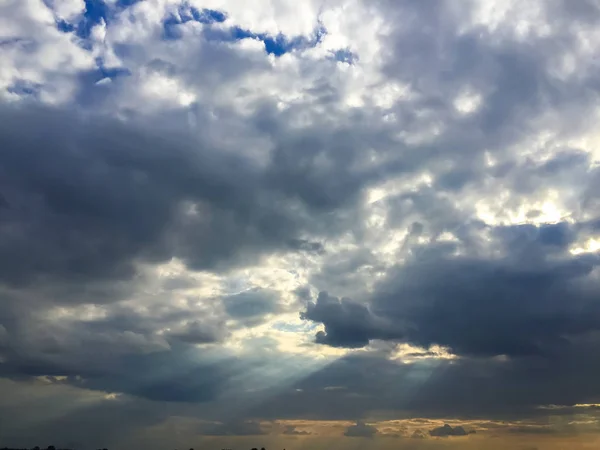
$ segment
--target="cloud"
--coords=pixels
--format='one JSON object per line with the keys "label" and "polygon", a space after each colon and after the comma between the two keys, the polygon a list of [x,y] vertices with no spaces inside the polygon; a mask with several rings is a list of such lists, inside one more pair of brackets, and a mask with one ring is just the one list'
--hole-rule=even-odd
{"label": "cloud", "polygon": [[394,335],[387,334],[385,329],[387,325],[384,320],[374,317],[366,306],[348,299],[338,299],[329,295],[325,292],[320,292],[315,302],[309,302],[306,311],[300,315],[303,319],[324,322],[326,331],[318,333],[316,339],[318,343],[344,347],[361,347],[367,345],[372,336],[377,336],[383,338]]}
{"label": "cloud", "polygon": [[[598,263],[600,245],[597,77],[594,55],[600,12],[591,2],[537,2],[526,9],[510,2],[361,1],[295,2],[152,1],[10,0],[0,5],[2,72],[0,78],[0,382],[21,383],[33,392],[35,380],[51,380],[57,406],[84,446],[98,445],[86,439],[84,424],[110,419],[115,435],[131,435],[146,422],[158,426],[172,416],[197,418],[218,425],[217,435],[248,435],[261,430],[261,420],[303,419],[350,420],[386,411],[392,416],[512,418],[564,415],[598,401],[600,326]],[[24,430],[45,438],[57,425],[57,420],[25,405],[11,413],[11,437]],[[374,427],[358,421],[346,434],[374,435]]]}
{"label": "cloud", "polygon": [[[134,261],[159,262],[175,256],[181,257],[192,267],[209,269],[238,257],[253,246],[257,256],[268,242],[284,247],[295,231],[286,224],[283,211],[261,207],[260,219],[252,226],[253,208],[250,204],[257,191],[244,183],[261,183],[252,169],[253,164],[243,158],[204,156],[180,138],[174,148],[164,137],[150,142],[148,132],[126,127],[111,119],[85,123],[70,113],[34,108],[4,106],[0,112],[3,118],[2,142],[7,151],[2,155],[5,169],[13,174],[5,183],[3,191],[14,205],[8,212],[7,222],[22,229],[21,236],[14,236],[2,246],[6,262],[9,253],[23,255],[4,271],[3,281],[14,283],[29,281],[41,275],[57,278],[84,279],[118,279],[135,275]],[[44,240],[43,231],[65,241],[62,251],[54,249],[50,240],[45,244],[26,240],[33,234]],[[35,219],[27,214],[26,206],[39,194],[41,203],[34,209]],[[45,137],[44,150],[27,136],[27,132]],[[28,132],[16,122],[28,121]],[[245,166],[246,174],[231,171]],[[45,154],[52,155],[51,159],[42,164]],[[80,150],[68,151],[69,146],[76,146]],[[82,245],[79,240],[84,238],[88,245]],[[36,167],[32,162],[37,160],[41,163]]]}
{"label": "cloud", "polygon": [[298,430],[297,431],[296,426],[290,425],[286,425],[283,430],[282,434],[287,435],[298,436],[302,436],[311,435],[311,433],[307,431],[303,430]]}
{"label": "cloud", "polygon": [[181,341],[194,344],[204,344],[217,342],[223,338],[223,333],[224,325],[215,327],[210,324],[206,325],[198,321],[196,321],[187,323],[182,327],[176,330],[169,332],[168,336]]}
{"label": "cloud", "polygon": [[234,319],[245,320],[260,318],[268,314],[276,313],[279,307],[277,293],[264,289],[256,288],[251,290],[225,297],[223,301],[226,312]]}
{"label": "cloud", "polygon": [[516,434],[539,434],[543,435],[556,433],[557,431],[549,427],[541,426],[517,426],[509,429],[508,432]]}
{"label": "cloud", "polygon": [[266,434],[261,427],[261,423],[254,421],[236,421],[228,423],[223,423],[207,431],[203,432],[204,435],[211,436],[247,436],[262,435]]}
{"label": "cloud", "polygon": [[425,434],[422,430],[418,429],[414,431],[411,436],[412,439],[426,439],[426,435]]}
{"label": "cloud", "polygon": [[435,437],[443,437],[460,436],[464,436],[469,435],[462,426],[457,426],[453,427],[447,424],[446,425],[436,428],[429,431],[430,436]]}
{"label": "cloud", "polygon": [[[267,419],[307,417],[316,420],[349,420],[364,411],[396,411],[409,417],[424,417],[444,419],[450,416],[460,418],[484,417],[502,420],[528,417],[539,418],[554,414],[537,406],[548,403],[549,398],[563,405],[577,404],[580,399],[593,397],[600,366],[598,359],[589,355],[598,342],[591,342],[575,350],[569,348],[547,360],[536,358],[519,358],[512,361],[505,358],[465,358],[454,360],[426,360],[407,363],[390,359],[386,349],[380,352],[360,352],[343,357],[295,384],[293,391],[281,393],[251,411]],[[344,389],[328,390],[322,388],[333,385],[344,386]],[[537,374],[541,363],[549,369],[543,374]],[[577,373],[579,382],[575,384],[568,382]],[[552,386],[562,386],[561,392],[553,391]],[[556,414],[570,414],[556,410]],[[319,409],[313,406],[319,401]]]}
{"label": "cloud", "polygon": [[370,438],[374,437],[377,432],[376,428],[361,421],[357,421],[357,423],[348,427],[344,433],[344,436],[351,437],[361,437]]}
{"label": "cloud", "polygon": [[[158,407],[156,403],[124,396],[113,399],[106,398],[106,393],[93,391],[63,383],[16,382],[2,379],[0,385],[2,396],[0,407],[4,419],[2,437],[6,445],[16,446],[23,439],[23,435],[29,436],[40,442],[53,442],[57,448],[68,448],[75,443],[93,442],[110,444],[121,441],[124,434],[140,427],[151,426],[162,423],[173,412],[173,408],[166,403]],[[100,422],[104,424],[101,431],[95,427],[90,427],[86,424]]]}
{"label": "cloud", "polygon": [[[575,336],[597,331],[599,322],[593,298],[600,288],[593,273],[599,261],[595,255],[574,256],[564,251],[557,253],[555,241],[567,228],[564,224],[551,227],[529,228],[486,227],[492,237],[492,243],[504,257],[490,259],[469,256],[470,247],[463,247],[466,253],[458,257],[449,256],[461,242],[446,247],[433,245],[423,247],[416,257],[394,270],[377,286],[370,302],[363,306],[350,300],[330,305],[331,314],[324,313],[324,300],[318,300],[315,306],[309,305],[303,317],[325,324],[325,333],[317,336],[317,342],[350,347],[366,345],[372,338],[410,342],[426,348],[433,344],[446,346],[459,355],[480,356],[508,355],[513,356],[548,354],[563,345],[570,345],[562,336]],[[533,238],[528,237],[530,230],[537,235]],[[572,299],[568,304],[563,303],[564,298]],[[516,245],[523,245],[522,250],[517,250]],[[521,251],[529,253],[526,259]]]}

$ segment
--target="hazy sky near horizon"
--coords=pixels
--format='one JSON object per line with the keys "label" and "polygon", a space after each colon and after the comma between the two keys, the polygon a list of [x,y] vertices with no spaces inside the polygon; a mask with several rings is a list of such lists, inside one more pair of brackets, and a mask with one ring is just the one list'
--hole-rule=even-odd
{"label": "hazy sky near horizon", "polygon": [[56,445],[83,448],[279,447],[283,448],[532,449],[596,448],[600,439],[600,105],[600,2],[596,0],[182,0],[0,0],[0,446]]}

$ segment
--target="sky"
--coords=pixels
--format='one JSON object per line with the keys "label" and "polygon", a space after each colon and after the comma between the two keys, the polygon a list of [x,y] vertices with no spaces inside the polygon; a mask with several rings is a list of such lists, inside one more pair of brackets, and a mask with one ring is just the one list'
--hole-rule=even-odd
{"label": "sky", "polygon": [[316,449],[574,450],[600,447],[600,131],[600,2],[596,0],[227,0],[0,0],[0,446],[27,447],[52,445],[77,449]]}

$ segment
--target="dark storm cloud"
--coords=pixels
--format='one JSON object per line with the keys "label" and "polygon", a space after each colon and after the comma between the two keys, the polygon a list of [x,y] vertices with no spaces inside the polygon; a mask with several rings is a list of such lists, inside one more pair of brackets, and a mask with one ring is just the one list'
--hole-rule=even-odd
{"label": "dark storm cloud", "polygon": [[[339,300],[327,309],[310,303],[304,317],[317,319],[325,325],[325,332],[317,335],[317,342],[330,345],[354,347],[375,339],[384,339],[427,347],[434,344],[445,346],[464,358],[453,362],[432,360],[403,367],[374,360],[362,360],[362,370],[355,370],[351,360],[331,366],[312,380],[323,385],[339,383],[344,372],[349,391],[335,400],[348,417],[361,410],[406,410],[425,415],[461,414],[465,416],[488,415],[517,417],[521,414],[539,414],[536,406],[553,404],[570,405],[593,402],[600,397],[594,380],[600,375],[600,361],[596,358],[600,328],[600,308],[596,300],[600,292],[597,276],[598,256],[593,254],[573,256],[565,249],[580,229],[584,230],[588,225],[574,226],[561,223],[534,228],[527,226],[504,227],[488,230],[493,238],[489,243],[499,257],[491,258],[471,247],[461,256],[452,256],[459,244],[427,246],[415,249],[415,255],[404,264],[389,272],[387,278],[376,286],[373,297],[361,304],[346,299],[356,307],[344,308]],[[384,380],[391,374],[403,383],[397,390]],[[499,355],[508,355],[508,360],[493,358]],[[372,328],[371,323],[382,323],[386,325]],[[381,390],[371,383],[376,378]]]}
{"label": "dark storm cloud", "polygon": [[[243,326],[261,322],[265,315],[280,311],[278,294],[268,291],[253,291],[223,298],[224,313],[212,310],[197,310],[190,301],[187,308],[159,306],[144,313],[114,303],[139,293],[139,287],[148,282],[138,265],[166,262],[177,256],[191,269],[217,271],[256,263],[263,255],[279,251],[318,254],[324,252],[319,240],[304,237],[312,232],[332,236],[344,227],[335,212],[326,211],[327,221],[318,220],[324,205],[306,203],[311,200],[302,193],[308,183],[319,192],[327,187],[317,187],[309,171],[297,174],[298,191],[293,180],[277,177],[281,163],[293,165],[294,152],[288,153],[284,162],[276,155],[266,169],[257,167],[256,161],[236,153],[221,151],[210,142],[177,127],[163,126],[161,117],[119,121],[100,114],[93,115],[31,105],[5,105],[0,105],[0,191],[3,197],[0,227],[0,324],[10,338],[1,351],[8,361],[1,371],[10,375],[67,375],[100,373],[93,385],[103,390],[102,382],[121,372],[110,365],[119,363],[106,355],[114,350],[119,355],[178,352],[182,344],[202,344],[218,342],[228,335],[223,323],[229,314]],[[80,322],[71,320],[49,323],[43,313],[56,304],[77,305],[101,304],[111,306],[103,318]],[[167,381],[137,390],[146,397],[179,400],[186,396],[179,390],[180,378],[170,392]],[[284,118],[277,122],[268,108],[262,119],[285,150]],[[302,136],[296,136],[290,145],[299,151],[297,156],[317,170],[312,160],[328,148],[311,147],[312,156],[303,155]],[[130,374],[125,373],[121,388],[131,393]],[[188,398],[203,399],[194,382]],[[181,286],[166,286],[161,294],[166,298]],[[317,144],[331,145],[325,129]],[[323,170],[319,179],[329,182]],[[95,361],[85,354],[94,353]],[[346,193],[338,200],[346,201]]]}
{"label": "dark storm cloud", "polygon": [[125,393],[157,401],[190,402],[200,402],[212,400],[218,396],[220,387],[227,380],[230,368],[236,363],[233,357],[222,354],[219,360],[221,364],[215,363],[213,356],[189,346],[174,342],[170,347],[149,336],[139,335],[129,332],[105,334],[87,333],[80,328],[67,335],[62,335],[59,341],[49,341],[42,330],[37,330],[34,340],[27,342],[13,342],[7,353],[6,361],[0,367],[0,375],[16,379],[24,379],[43,375],[67,377],[66,382],[82,388],[110,392]]}
{"label": "dark storm cloud", "polygon": [[536,226],[501,227],[488,229],[494,238],[493,245],[500,257],[492,258],[476,255],[450,256],[458,244],[415,248],[415,257],[388,273],[387,278],[377,285],[372,298],[365,305],[346,299],[340,302],[323,293],[314,304],[310,303],[302,317],[325,324],[325,332],[317,335],[317,342],[337,346],[363,346],[373,339],[405,341],[424,347],[436,344],[448,347],[458,355],[479,356],[507,355],[511,356],[548,355],[570,344],[569,338],[600,330],[600,308],[596,301],[600,286],[593,272],[600,262],[598,255],[588,254],[574,256],[565,251],[566,245],[574,239],[575,231],[567,224]]}
{"label": "dark storm cloud", "polygon": [[[334,236],[350,224],[358,222],[359,211],[353,209],[363,188],[374,176],[367,171],[354,169],[362,147],[387,147],[386,135],[371,117],[343,117],[337,129],[316,126],[306,130],[292,132],[287,125],[301,110],[281,114],[266,102],[254,119],[259,130],[275,142],[276,147],[266,168],[260,168],[255,161],[238,153],[220,151],[210,139],[200,139],[179,128],[159,125],[161,118],[124,122],[97,115],[85,119],[83,114],[31,106],[0,106],[1,179],[0,190],[10,208],[2,208],[2,227],[0,231],[0,279],[13,287],[41,283],[63,301],[86,302],[85,298],[77,299],[77,285],[97,283],[96,302],[107,302],[126,295],[110,288],[104,281],[127,281],[137,275],[136,264],[165,262],[174,257],[181,258],[189,268],[197,270],[221,270],[240,265],[252,265],[263,255],[278,251],[288,251],[321,254],[324,250],[318,236]],[[319,163],[325,157],[331,164]]]}
{"label": "dark storm cloud", "polygon": [[[176,411],[166,403],[158,407],[157,403],[130,398],[102,399],[97,395],[91,395],[89,391],[82,391],[55,385],[25,384],[21,385],[9,384],[4,380],[0,386],[0,390],[4,402],[0,402],[0,412],[3,418],[0,434],[3,444],[12,447],[43,445],[53,444],[58,448],[94,448],[94,446],[107,447],[115,446],[136,429],[156,425],[162,422]],[[102,424],[102,426],[90,426],[90,424]]]}
{"label": "dark storm cloud", "polygon": [[[2,304],[0,313],[7,342],[0,347],[3,359],[0,369],[2,375],[17,379],[44,375],[67,376],[67,382],[83,387],[104,391],[124,392],[149,398],[171,401],[203,401],[213,398],[218,391],[218,385],[226,378],[221,369],[211,361],[212,356],[196,348],[195,344],[208,344],[221,341],[228,334],[221,317],[205,309],[166,307],[154,308],[148,303],[151,314],[136,312],[124,306],[111,305],[104,316],[95,319],[77,320],[70,318],[54,320],[48,318],[46,307],[51,306],[52,298],[34,308],[26,307],[32,303],[19,304],[18,297]],[[220,360],[227,360],[227,355],[221,353]]]}
{"label": "dark storm cloud", "polygon": [[[261,256],[278,251],[323,254],[318,235],[335,236],[355,215],[352,211],[343,218],[332,208],[357,201],[361,174],[355,175],[352,190],[341,189],[335,199],[313,202],[337,177],[315,163],[315,159],[329,152],[331,130],[317,129],[315,142],[294,136],[286,150],[284,118],[276,120],[270,110],[262,115],[269,131],[281,144],[265,170],[250,158],[217,149],[195,135],[160,124],[161,118],[131,119],[128,123],[103,116],[28,105],[1,105],[0,111],[0,190],[11,208],[2,208],[0,228],[0,273],[1,291],[0,322],[10,338],[2,352],[7,361],[1,368],[3,375],[14,377],[48,375],[86,377],[91,388],[124,392],[157,400],[196,401],[208,400],[223,377],[210,370],[195,372],[181,349],[188,345],[218,342],[228,335],[222,323],[229,316],[246,326],[261,320],[266,315],[280,311],[277,293],[259,290],[223,298],[224,314],[187,308],[161,307],[143,313],[116,303],[134,295],[147,280],[138,266],[180,258],[190,269],[216,271],[257,263]],[[50,322],[43,315],[55,305],[104,305],[103,318],[84,321],[68,319]],[[167,373],[145,383],[132,383],[138,370],[150,376],[165,357],[171,367],[185,366],[186,374]],[[339,169],[341,179],[348,169],[348,156],[337,145],[331,156],[347,162]],[[119,364],[132,355],[143,355],[140,367]],[[277,175],[282,170],[295,170],[304,164],[306,169],[289,178]],[[356,155],[360,144],[352,143],[349,155]],[[293,164],[294,156],[305,162]],[[163,288],[177,290],[179,285]]]}
{"label": "dark storm cloud", "polygon": [[[564,349],[547,358],[533,357],[521,357],[510,360],[498,358],[464,358],[454,361],[429,359],[408,364],[388,360],[388,353],[347,356],[340,359],[295,384],[291,390],[264,402],[250,413],[255,417],[269,419],[298,417],[328,420],[349,420],[369,412],[386,412],[394,419],[416,417],[473,419],[484,417],[492,419],[511,420],[526,417],[545,417],[551,414],[570,414],[571,410],[542,410],[541,405],[574,405],[586,402],[598,402],[600,398],[596,382],[600,374],[600,360],[597,350],[599,343],[598,337]],[[322,389],[333,384],[344,389],[326,390]]]}
{"label": "dark storm cloud", "polygon": [[365,286],[364,278],[372,278],[379,273],[384,273],[386,269],[385,265],[378,258],[372,249],[362,247],[357,249],[341,250],[324,256],[319,269],[313,276],[312,274],[310,281],[313,286],[327,286],[327,290],[342,296],[351,295],[355,295],[363,290]]}
{"label": "dark storm cloud", "polygon": [[211,324],[213,323],[203,323],[197,320],[192,322],[187,323],[178,329],[176,329],[168,333],[169,337],[186,343],[195,344],[203,344],[219,342],[224,337],[225,331],[225,325],[222,323]]}
{"label": "dark storm cloud", "polygon": [[284,245],[295,233],[297,224],[287,220],[275,197],[261,189],[261,180],[252,162],[241,157],[220,155],[184,136],[161,135],[101,117],[87,120],[70,113],[35,108],[2,106],[0,135],[2,178],[2,190],[13,207],[3,210],[3,225],[0,237],[0,260],[3,264],[2,279],[10,284],[30,282],[42,277],[68,281],[130,278],[135,274],[135,262],[159,262],[178,255],[194,268],[214,268],[248,252],[259,254],[271,246]]}
{"label": "dark storm cloud", "polygon": [[277,312],[279,308],[278,300],[279,300],[277,292],[265,289],[255,288],[241,293],[224,297],[222,300],[226,311],[232,319],[245,320],[259,318]]}
{"label": "dark storm cloud", "polygon": [[303,319],[321,322],[325,325],[325,332],[318,332],[316,338],[318,343],[330,345],[336,347],[363,347],[368,344],[370,339],[391,339],[401,336],[401,331],[394,335],[394,331],[389,326],[385,320],[374,316],[370,311],[367,306],[345,298],[340,299],[330,296],[325,292],[321,292],[314,303],[309,301],[306,311],[300,315]]}
{"label": "dark storm cloud", "polygon": [[318,242],[312,242],[305,239],[294,239],[288,242],[291,249],[304,251],[308,253],[319,254],[319,255],[325,253],[325,250],[322,244]]}

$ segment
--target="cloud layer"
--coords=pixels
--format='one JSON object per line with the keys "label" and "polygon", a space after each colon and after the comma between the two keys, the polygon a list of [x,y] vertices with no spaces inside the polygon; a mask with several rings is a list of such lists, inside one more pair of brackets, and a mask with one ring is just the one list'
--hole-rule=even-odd
{"label": "cloud layer", "polygon": [[[535,420],[546,414],[563,415],[600,402],[596,379],[600,376],[600,234],[597,46],[600,9],[595,1],[533,1],[524,6],[512,1],[361,0],[252,2],[209,0],[11,0],[0,5],[0,314],[0,389],[8,392],[17,385],[54,393],[65,413],[54,419],[42,400],[15,413],[5,439],[24,446],[19,429],[40,437],[83,420],[136,416],[115,425],[114,442],[177,419],[201,421],[188,429],[201,436],[284,435],[298,440],[319,435],[295,425],[271,425],[280,420],[344,420],[345,436],[461,436],[471,429],[456,423],[380,433],[374,417],[434,417]],[[165,414],[146,406],[162,404]]]}

